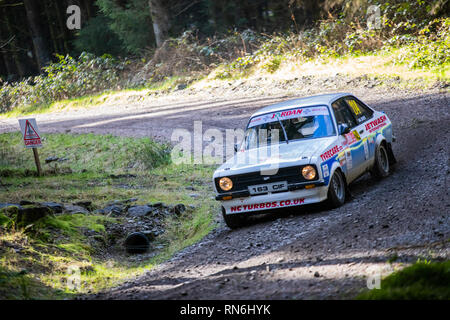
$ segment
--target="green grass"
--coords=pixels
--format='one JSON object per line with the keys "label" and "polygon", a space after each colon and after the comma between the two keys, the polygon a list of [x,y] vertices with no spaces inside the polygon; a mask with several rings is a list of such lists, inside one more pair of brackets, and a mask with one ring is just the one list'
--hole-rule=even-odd
{"label": "green grass", "polygon": [[399,271],[393,273],[381,281],[381,288],[368,291],[359,295],[356,299],[365,300],[450,300],[450,261],[440,262],[436,262],[418,261],[418,262]]}
{"label": "green grass", "polygon": [[[163,247],[150,259],[138,262],[129,258],[121,247],[104,249],[101,239],[106,238],[105,225],[111,223],[122,223],[122,218],[109,218],[96,214],[85,215],[81,214],[48,216],[40,220],[26,230],[12,227],[9,219],[4,213],[0,213],[0,273],[4,269],[3,283],[7,283],[5,291],[0,288],[0,298],[17,299],[70,298],[80,293],[95,292],[118,284],[127,279],[138,275],[169,258],[177,251],[200,240],[214,228],[213,220],[218,211],[218,204],[212,198],[211,175],[215,167],[209,166],[171,165],[167,146],[162,146],[148,139],[136,139],[88,134],[44,134],[44,147],[39,149],[42,162],[47,156],[56,156],[70,159],[57,165],[43,164],[44,176],[36,177],[32,152],[24,148],[19,133],[0,134],[0,202],[17,203],[21,200],[40,202],[49,201],[69,204],[78,201],[92,201],[93,209],[102,208],[110,201],[137,198],[137,204],[160,202],[171,204],[181,203],[195,206],[180,217],[167,219],[165,223],[166,232],[156,238],[154,245]],[[67,286],[67,268],[74,264],[80,265],[82,270],[80,287],[70,291]],[[23,270],[28,270],[22,277],[15,277]],[[191,198],[190,193],[197,193],[199,197]],[[89,236],[85,231],[90,230]]]}
{"label": "green grass", "polygon": [[[169,160],[169,150],[167,146],[158,144],[147,138],[138,139],[118,137],[107,135],[101,137],[90,134],[69,135],[65,134],[50,134],[43,137],[44,148],[39,149],[40,157],[44,161],[46,157],[55,156],[69,159],[62,166],[70,166],[71,172],[90,172],[101,173],[108,172],[112,174],[116,172],[124,172],[134,170],[147,170],[162,164],[167,164]],[[34,165],[32,152],[24,148],[20,132],[8,133],[0,135],[0,176],[2,171],[10,169],[17,173],[21,170],[32,170]],[[47,167],[47,169],[53,169],[53,165]]]}
{"label": "green grass", "polygon": [[57,297],[64,298],[63,292],[47,286],[23,270],[19,271],[14,271],[0,265],[0,297],[4,299],[33,299],[33,297],[39,297],[43,299],[48,299]]}

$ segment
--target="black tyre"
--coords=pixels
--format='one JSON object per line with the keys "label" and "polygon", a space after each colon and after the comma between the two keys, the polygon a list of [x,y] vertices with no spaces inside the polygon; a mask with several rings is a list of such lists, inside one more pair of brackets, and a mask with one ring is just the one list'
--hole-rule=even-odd
{"label": "black tyre", "polygon": [[371,172],[374,177],[380,179],[388,176],[390,172],[390,163],[389,154],[384,145],[385,144],[381,144],[376,150],[375,155],[375,162]]}
{"label": "black tyre", "polygon": [[329,185],[328,192],[328,201],[330,205],[332,208],[336,208],[341,206],[345,203],[346,195],[346,185],[344,177],[341,171],[340,170],[336,170],[331,178]]}
{"label": "black tyre", "polygon": [[227,214],[226,215],[225,210],[222,206],[222,212],[223,218],[227,226],[232,229],[235,229],[240,227],[243,226],[246,220],[245,217],[240,214]]}

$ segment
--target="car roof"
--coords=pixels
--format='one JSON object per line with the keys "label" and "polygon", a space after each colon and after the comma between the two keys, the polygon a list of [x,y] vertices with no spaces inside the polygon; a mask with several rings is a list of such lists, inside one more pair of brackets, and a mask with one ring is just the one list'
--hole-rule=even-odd
{"label": "car roof", "polygon": [[290,107],[301,107],[317,105],[328,105],[335,100],[344,96],[353,95],[350,93],[345,93],[340,93],[325,94],[306,97],[288,100],[275,104],[267,106],[259,110],[252,115],[252,117],[263,114],[273,112],[284,110]]}

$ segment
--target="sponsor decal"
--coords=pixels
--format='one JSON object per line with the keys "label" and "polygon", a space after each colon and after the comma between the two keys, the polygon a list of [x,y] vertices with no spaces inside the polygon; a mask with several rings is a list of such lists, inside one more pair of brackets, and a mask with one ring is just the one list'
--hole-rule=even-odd
{"label": "sponsor decal", "polygon": [[295,110],[290,110],[281,112],[273,113],[271,119],[277,118],[277,114],[280,119],[283,118],[288,117],[294,115],[299,115],[301,114],[303,110],[301,109],[297,109]]}
{"label": "sponsor decal", "polygon": [[324,161],[328,159],[329,159],[342,150],[342,146],[340,146],[336,145],[322,154],[320,156],[323,162]]}
{"label": "sponsor decal", "polygon": [[368,144],[367,140],[364,140],[363,144],[364,148],[365,160],[369,159],[369,151]]}
{"label": "sponsor decal", "polygon": [[262,203],[252,204],[246,205],[248,204],[242,205],[233,206],[230,208],[230,212],[233,213],[260,210],[265,209],[278,208],[299,205],[304,204],[305,199],[303,198],[296,198],[298,199],[274,201]]}
{"label": "sponsor decal", "polygon": [[255,117],[250,120],[249,124],[249,128],[266,123],[277,121],[278,119],[285,120],[302,116],[306,117],[306,116],[329,115],[327,107],[304,107],[302,108],[293,108],[288,110],[277,112]]}
{"label": "sponsor decal", "polygon": [[386,115],[382,115],[382,116],[370,122],[365,125],[365,129],[370,132],[376,131],[377,130],[386,125],[386,123],[385,123],[387,119]]}
{"label": "sponsor decal", "polygon": [[325,165],[322,165],[323,177],[325,178],[329,176],[329,169],[327,164],[323,164]]}
{"label": "sponsor decal", "polygon": [[360,110],[358,105],[357,104],[354,100],[347,100],[348,103],[354,112],[356,116],[357,115],[361,114],[361,110]]}
{"label": "sponsor decal", "polygon": [[254,117],[256,118],[252,118],[250,121],[250,124],[256,122],[256,121],[260,121],[263,119],[260,117]]}
{"label": "sponsor decal", "polygon": [[356,131],[358,130],[354,130],[353,133],[355,137],[357,140],[361,140],[361,138],[358,132]]}
{"label": "sponsor decal", "polygon": [[347,145],[351,145],[356,142],[358,141],[357,137],[355,137],[354,130],[353,132],[349,132],[349,133],[345,135],[346,143]]}
{"label": "sponsor decal", "polygon": [[346,155],[347,169],[347,170],[352,168],[352,159],[351,150],[347,150],[345,154]]}

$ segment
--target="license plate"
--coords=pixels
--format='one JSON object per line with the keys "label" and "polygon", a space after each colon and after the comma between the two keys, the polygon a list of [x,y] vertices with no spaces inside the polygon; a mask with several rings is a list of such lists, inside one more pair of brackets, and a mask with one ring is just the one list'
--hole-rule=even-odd
{"label": "license plate", "polygon": [[271,192],[283,191],[287,190],[287,183],[288,182],[285,181],[281,182],[277,182],[265,184],[249,186],[248,188],[251,195],[260,194]]}

